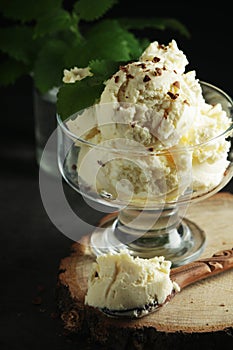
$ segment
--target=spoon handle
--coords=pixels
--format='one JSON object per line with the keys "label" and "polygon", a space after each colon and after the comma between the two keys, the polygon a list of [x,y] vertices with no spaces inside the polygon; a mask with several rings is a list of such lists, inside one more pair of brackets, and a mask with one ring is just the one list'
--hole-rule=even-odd
{"label": "spoon handle", "polygon": [[229,269],[233,268],[233,248],[229,250],[223,250],[215,253],[212,257],[198,260],[179,267],[173,268],[171,269],[170,278],[179,285],[181,289],[195,282],[225,271]]}

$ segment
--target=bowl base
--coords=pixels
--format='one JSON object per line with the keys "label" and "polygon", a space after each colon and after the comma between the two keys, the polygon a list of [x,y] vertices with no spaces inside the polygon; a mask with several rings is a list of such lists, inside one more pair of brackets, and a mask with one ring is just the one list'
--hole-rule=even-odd
{"label": "bowl base", "polygon": [[99,227],[92,233],[90,242],[93,252],[96,256],[108,253],[117,253],[122,250],[126,250],[133,256],[143,258],[152,258],[156,256],[164,256],[166,260],[170,260],[172,262],[172,266],[179,266],[195,260],[200,256],[205,246],[206,237],[204,231],[193,222],[185,218],[181,221],[178,228],[171,229],[166,235],[148,238],[143,236],[135,239],[136,240],[128,240],[126,234],[117,229],[117,213],[112,213],[114,214],[107,215],[101,222]]}

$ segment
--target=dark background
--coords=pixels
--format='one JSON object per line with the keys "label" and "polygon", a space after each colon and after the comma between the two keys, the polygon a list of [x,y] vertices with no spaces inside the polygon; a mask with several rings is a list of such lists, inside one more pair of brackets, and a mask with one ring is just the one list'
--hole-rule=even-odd
{"label": "dark background", "polygon": [[[40,196],[38,182],[38,168],[35,158],[35,148],[33,106],[33,85],[30,77],[22,77],[15,85],[0,89],[1,109],[1,145],[0,149],[1,161],[0,214],[1,218],[0,249],[1,280],[0,285],[0,350],[23,349],[41,349],[44,345],[53,349],[85,349],[85,341],[76,346],[73,340],[66,336],[56,315],[56,305],[54,297],[57,273],[60,260],[68,255],[72,242],[61,233],[50,221],[43,207]],[[165,1],[159,6],[156,1],[138,2],[129,1],[122,1],[109,12],[109,16],[121,15],[127,17],[139,15],[143,16],[174,17],[186,25],[191,34],[191,38],[187,39],[173,32],[147,32],[151,39],[167,44],[170,39],[175,38],[180,49],[184,51],[189,61],[188,70],[195,69],[199,79],[213,84],[221,88],[233,97],[232,32],[232,24],[231,13],[223,1],[217,6],[207,4],[208,10],[203,10],[200,4],[186,2],[182,4],[175,2],[171,4]],[[78,206],[84,206],[81,199],[77,194],[69,193]],[[223,189],[233,192],[232,182]]]}

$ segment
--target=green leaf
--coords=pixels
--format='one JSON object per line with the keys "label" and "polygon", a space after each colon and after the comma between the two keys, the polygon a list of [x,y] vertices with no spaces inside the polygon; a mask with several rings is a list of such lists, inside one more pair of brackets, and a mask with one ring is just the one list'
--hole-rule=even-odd
{"label": "green leaf", "polygon": [[[69,30],[74,31],[75,29],[74,17],[72,17],[68,11],[61,9],[56,9],[51,12],[45,14],[44,16],[40,17],[35,27],[35,37],[49,35],[53,33],[65,31]],[[76,23],[76,28],[77,26],[77,21]]]}
{"label": "green leaf", "polygon": [[29,67],[21,62],[19,62],[13,59],[9,59],[2,62],[1,61],[0,70],[0,85],[2,86],[6,86],[14,83],[17,79],[26,74],[29,74]]}
{"label": "green leaf", "polygon": [[57,110],[63,121],[73,114],[83,109],[91,106],[98,101],[105,86],[104,82],[108,79],[119,69],[119,65],[126,63],[124,62],[116,62],[104,60],[92,60],[89,64],[90,69],[93,75],[75,83],[68,84],[64,84],[59,90],[57,97]]}
{"label": "green leaf", "polygon": [[188,38],[190,37],[190,33],[186,27],[185,25],[184,25],[179,21],[173,18],[161,18],[155,17],[157,18],[119,18],[118,20],[121,25],[126,29],[128,30],[137,29],[141,30],[147,28],[152,28],[156,29],[161,30],[169,29],[177,31],[184,36]]}
{"label": "green leaf", "polygon": [[32,36],[32,31],[30,27],[22,26],[11,26],[13,27],[3,28],[0,29],[0,48],[2,52],[7,53],[10,57],[28,64],[30,63],[33,55],[34,42]]}
{"label": "green leaf", "polygon": [[138,59],[144,51],[149,45],[150,44],[150,40],[146,38],[143,38],[139,39],[139,40],[141,48],[141,51],[139,57],[138,55]]}
{"label": "green leaf", "polygon": [[100,83],[96,84],[92,82],[93,77],[87,77],[82,80],[75,83],[68,84],[64,84],[59,90],[57,97],[57,111],[63,121],[73,114],[85,108],[92,106],[97,100],[100,96],[104,88],[104,85]]}
{"label": "green leaf", "polygon": [[134,60],[138,59],[141,54],[143,50],[144,46],[141,45],[142,42],[137,38],[136,38],[134,34],[129,32],[125,31],[124,37],[127,43],[127,44],[129,51],[130,60]]}
{"label": "green leaf", "polygon": [[140,51],[140,44],[133,35],[126,30],[121,27],[117,20],[109,20],[103,20],[92,26],[92,27],[86,35],[86,45],[83,49],[83,54],[87,61],[94,59],[105,59],[115,61],[124,61],[131,60],[135,55],[135,53]]}
{"label": "green leaf", "polygon": [[104,60],[91,60],[88,66],[89,66],[91,71],[93,74],[93,78],[102,83],[103,82],[108,79],[118,70],[120,65],[124,63],[123,62],[119,62]]}
{"label": "green leaf", "polygon": [[80,19],[87,21],[92,21],[100,18],[101,17],[111,8],[119,1],[116,0],[80,0],[76,2],[74,6],[74,10],[77,14]]}
{"label": "green leaf", "polygon": [[58,39],[54,40],[49,40],[42,49],[39,53],[38,57],[35,63],[34,72],[34,78],[35,84],[41,93],[44,93],[54,87],[59,87],[61,84],[63,75],[65,55],[69,48],[66,43]]}
{"label": "green leaf", "polygon": [[189,31],[185,25],[184,25],[179,21],[173,18],[166,18],[168,19],[164,19],[164,21],[166,28],[170,28],[172,30],[176,30],[185,37],[190,38],[191,35]]}
{"label": "green leaf", "polygon": [[74,40],[73,42],[69,44],[69,49],[66,53],[65,60],[65,68],[72,68],[75,66],[82,68],[80,67],[85,67],[88,65],[89,59],[90,58],[87,58],[84,52],[85,41],[81,42],[78,42]]}
{"label": "green leaf", "polygon": [[39,0],[41,1],[33,0],[13,0],[15,1],[9,0],[0,0],[0,12],[7,18],[24,22],[30,21],[38,18],[42,15],[53,10],[62,6],[62,0]]}

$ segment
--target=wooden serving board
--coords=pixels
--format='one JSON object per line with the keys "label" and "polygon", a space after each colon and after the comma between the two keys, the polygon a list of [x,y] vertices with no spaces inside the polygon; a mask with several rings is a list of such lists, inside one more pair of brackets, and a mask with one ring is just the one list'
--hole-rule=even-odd
{"label": "wooden serving board", "polygon": [[[86,334],[91,341],[105,344],[106,349],[151,349],[155,348],[166,349],[173,349],[179,346],[184,346],[188,349],[193,349],[197,346],[202,345],[207,349],[216,349],[221,347],[225,341],[233,345],[233,269],[193,284],[185,288],[172,299],[168,304],[157,311],[145,317],[135,320],[110,318],[99,311],[84,304],[84,299],[87,289],[87,280],[90,269],[95,257],[88,246],[89,236],[83,238],[83,244],[75,243],[72,247],[72,254],[61,261],[58,282],[58,304],[65,329],[77,334]],[[207,239],[206,246],[200,258],[207,258],[219,251],[233,248],[233,195],[226,193],[219,193],[204,201],[194,204],[189,207],[186,217],[196,223],[205,231]]]}

